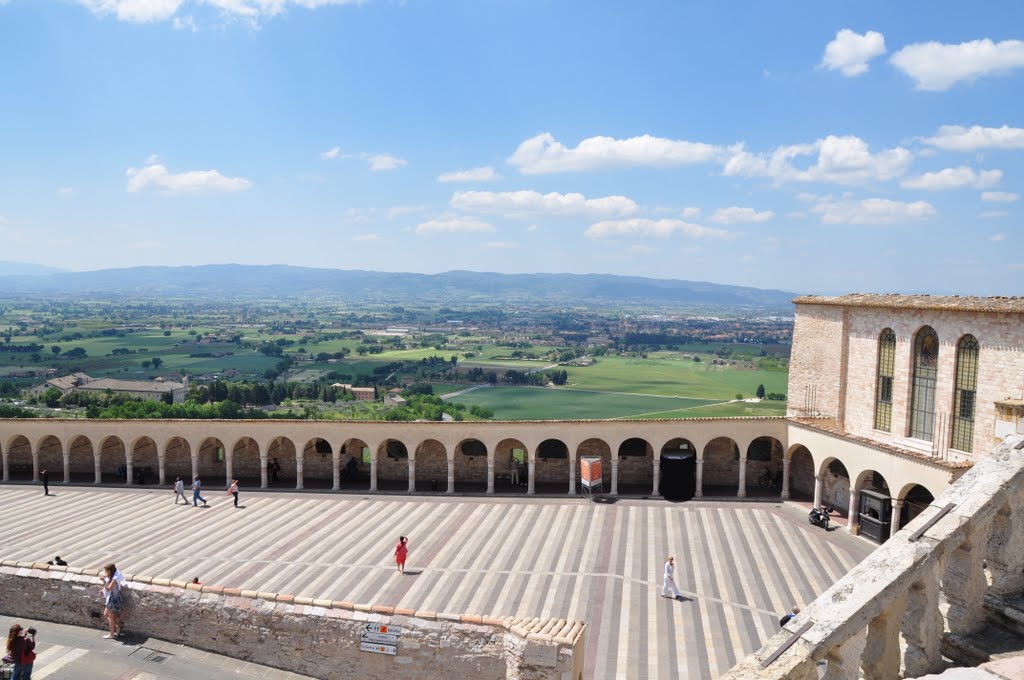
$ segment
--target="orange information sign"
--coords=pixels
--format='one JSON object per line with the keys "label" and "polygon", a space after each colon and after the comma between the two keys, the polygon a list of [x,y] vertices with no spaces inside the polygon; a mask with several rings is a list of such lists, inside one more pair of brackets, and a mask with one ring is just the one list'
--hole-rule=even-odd
{"label": "orange information sign", "polygon": [[600,457],[580,457],[581,473],[581,482],[583,486],[588,489],[598,488],[602,486],[603,477],[602,468],[602,461]]}

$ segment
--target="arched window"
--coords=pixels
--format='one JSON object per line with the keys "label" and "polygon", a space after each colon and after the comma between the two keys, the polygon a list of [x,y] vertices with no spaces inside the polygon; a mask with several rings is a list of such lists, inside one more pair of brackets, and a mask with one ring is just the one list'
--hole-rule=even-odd
{"label": "arched window", "polygon": [[952,428],[951,448],[965,452],[971,452],[974,426],[979,348],[978,342],[973,335],[965,335],[960,340],[957,346],[955,383]]}
{"label": "arched window", "polygon": [[937,334],[931,327],[925,326],[916,335],[914,346],[912,395],[910,421],[910,437],[932,442],[934,433],[935,390],[937,373],[937,363],[939,343]]}
{"label": "arched window", "polygon": [[874,429],[891,432],[893,384],[896,337],[892,329],[886,328],[880,333],[878,352],[875,418]]}

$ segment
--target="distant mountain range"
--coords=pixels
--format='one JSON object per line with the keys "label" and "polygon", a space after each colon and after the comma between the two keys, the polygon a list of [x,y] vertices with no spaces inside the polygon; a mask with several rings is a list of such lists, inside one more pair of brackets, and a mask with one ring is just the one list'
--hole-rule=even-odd
{"label": "distant mountain range", "polygon": [[0,294],[82,295],[87,294],[122,295],[139,298],[166,297],[271,299],[298,298],[353,300],[398,304],[405,302],[432,302],[436,304],[527,302],[563,304],[640,304],[684,306],[736,306],[789,309],[794,293],[745,287],[698,282],[600,274],[509,274],[463,271],[453,271],[437,274],[395,273],[272,265],[216,264],[212,265],[139,267],[81,272],[68,272],[40,266],[0,261]]}

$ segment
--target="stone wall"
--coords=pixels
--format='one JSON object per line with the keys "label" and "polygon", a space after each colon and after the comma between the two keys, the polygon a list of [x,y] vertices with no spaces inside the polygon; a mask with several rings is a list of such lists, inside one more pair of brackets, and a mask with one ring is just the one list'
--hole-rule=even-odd
{"label": "stone wall", "polygon": [[788,390],[788,414],[792,416],[808,416],[816,414],[833,418],[838,417],[841,386],[839,378],[844,359],[842,354],[843,320],[843,309],[835,306],[801,304],[797,306],[793,335],[793,349],[790,360]]}
{"label": "stone wall", "polygon": [[[135,635],[147,636],[323,679],[348,678],[395,680],[418,678],[500,680],[582,680],[585,627],[584,623],[552,620],[482,617],[395,609],[190,584],[130,575],[124,627]],[[101,636],[99,579],[94,571],[5,561],[0,564],[0,612],[7,615],[95,628]],[[395,656],[360,650],[360,639],[369,623],[400,628]]]}

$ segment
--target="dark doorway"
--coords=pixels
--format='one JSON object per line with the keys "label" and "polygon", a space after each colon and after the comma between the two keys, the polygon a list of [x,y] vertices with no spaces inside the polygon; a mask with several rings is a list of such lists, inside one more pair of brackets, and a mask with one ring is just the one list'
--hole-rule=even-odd
{"label": "dark doorway", "polygon": [[683,501],[689,500],[694,497],[696,488],[696,457],[694,453],[662,453],[660,460],[660,486],[659,490],[662,496],[668,500]]}

